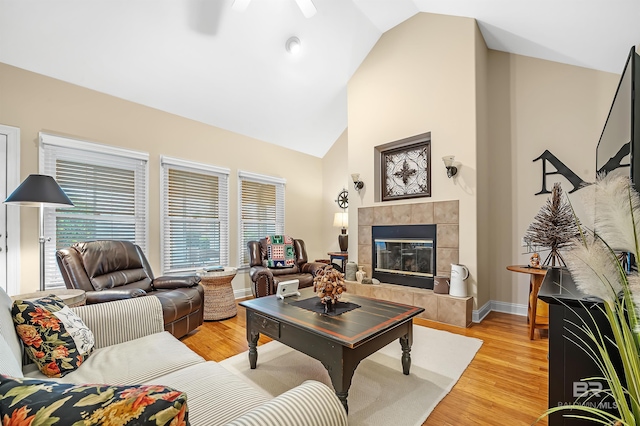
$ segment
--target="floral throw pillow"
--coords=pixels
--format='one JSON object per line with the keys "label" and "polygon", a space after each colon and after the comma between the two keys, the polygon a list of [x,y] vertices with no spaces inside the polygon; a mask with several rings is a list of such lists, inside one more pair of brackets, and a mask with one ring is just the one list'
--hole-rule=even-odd
{"label": "floral throw pillow", "polygon": [[20,379],[0,375],[0,424],[5,425],[40,425],[63,426],[80,425],[89,426],[94,425],[117,426],[132,425],[189,426],[186,394],[168,387],[156,385],[132,386],[119,386],[88,384],[84,385],[63,384],[50,381],[31,379]]}
{"label": "floral throw pillow", "polygon": [[16,300],[12,307],[12,315],[17,334],[24,344],[27,355],[37,365],[41,372],[49,377],[61,377],[73,371],[79,367],[94,349],[94,338],[93,334],[79,317],[58,297],[52,295],[47,297],[31,301]]}

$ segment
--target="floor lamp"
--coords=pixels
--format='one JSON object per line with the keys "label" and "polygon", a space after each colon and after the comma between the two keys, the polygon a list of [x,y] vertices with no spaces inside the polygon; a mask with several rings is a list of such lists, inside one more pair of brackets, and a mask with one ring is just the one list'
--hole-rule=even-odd
{"label": "floor lamp", "polygon": [[45,291],[45,269],[44,265],[45,253],[45,245],[46,239],[44,235],[44,207],[69,207],[74,205],[62,189],[57,183],[53,177],[45,175],[31,174],[22,182],[4,202],[6,204],[10,204],[33,207],[39,207],[39,227],[40,259],[40,291]]}

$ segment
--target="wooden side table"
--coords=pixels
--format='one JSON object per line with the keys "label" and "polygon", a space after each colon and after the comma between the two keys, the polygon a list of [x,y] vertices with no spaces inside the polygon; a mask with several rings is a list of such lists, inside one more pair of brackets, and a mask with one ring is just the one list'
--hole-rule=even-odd
{"label": "wooden side table", "polygon": [[204,320],[208,321],[228,319],[237,315],[237,307],[231,283],[237,272],[237,268],[229,267],[225,267],[224,270],[207,272],[206,274],[202,275],[200,283],[204,289]]}
{"label": "wooden side table", "polygon": [[545,268],[538,269],[521,265],[511,265],[506,268],[511,271],[530,274],[530,289],[528,307],[529,336],[532,341],[534,337],[535,328],[544,329],[548,329],[549,325],[549,311],[547,303],[538,299],[538,293],[547,272]]}
{"label": "wooden side table", "polygon": [[342,272],[344,273],[346,268],[346,264],[348,259],[348,252],[328,252],[327,254],[329,255],[330,259],[330,264],[332,264],[334,259],[338,259],[341,260],[341,264]]}
{"label": "wooden side table", "polygon": [[12,296],[11,297],[12,301],[19,300],[33,300],[48,296],[52,294],[60,298],[67,306],[72,307],[82,306],[86,304],[86,295],[84,290],[76,289],[56,288],[58,289],[54,289]]}

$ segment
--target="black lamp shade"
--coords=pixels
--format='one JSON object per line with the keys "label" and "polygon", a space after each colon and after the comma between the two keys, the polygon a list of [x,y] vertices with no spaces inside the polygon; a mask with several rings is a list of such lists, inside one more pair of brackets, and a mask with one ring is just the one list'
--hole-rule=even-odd
{"label": "black lamp shade", "polygon": [[41,207],[55,207],[72,206],[74,205],[53,177],[45,175],[31,174],[21,183],[5,201],[6,204],[14,204],[26,206]]}

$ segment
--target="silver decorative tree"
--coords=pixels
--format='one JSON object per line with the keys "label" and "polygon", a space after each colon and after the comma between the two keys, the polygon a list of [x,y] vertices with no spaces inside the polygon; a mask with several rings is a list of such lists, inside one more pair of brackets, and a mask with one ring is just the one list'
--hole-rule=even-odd
{"label": "silver decorative tree", "polygon": [[542,264],[547,267],[551,262],[551,266],[566,266],[565,262],[560,253],[560,249],[569,246],[571,242],[579,233],[578,227],[576,221],[573,211],[567,200],[563,198],[562,191],[560,183],[555,183],[553,189],[551,197],[535,216],[524,237],[525,242],[550,249],[550,252]]}

